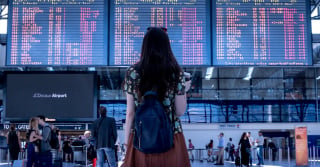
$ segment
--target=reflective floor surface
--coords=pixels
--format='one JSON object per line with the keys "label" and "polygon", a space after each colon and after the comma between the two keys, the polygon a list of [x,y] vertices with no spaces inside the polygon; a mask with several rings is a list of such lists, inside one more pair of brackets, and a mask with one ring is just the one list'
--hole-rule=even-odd
{"label": "reflective floor surface", "polygon": [[[287,161],[288,160],[278,161],[271,161],[265,160],[265,164],[261,166],[264,167],[296,167],[295,160]],[[193,161],[195,162],[191,162],[191,166],[194,167],[223,167],[221,166],[230,167],[235,167],[235,166],[234,162],[229,161],[225,161],[224,165],[214,165],[214,163],[210,162],[202,161],[204,162],[197,161]],[[85,165],[83,165],[76,163],[63,163],[63,167],[85,167]],[[309,163],[308,167],[320,167],[320,160],[316,161],[309,161]],[[5,162],[6,163],[0,163],[0,167],[9,167],[11,166],[9,163]],[[257,167],[256,163],[252,165],[255,167]],[[92,167],[92,165],[88,165],[87,167]],[[121,161],[119,164],[119,167],[121,166]],[[12,166],[14,167],[21,167],[19,166]]]}

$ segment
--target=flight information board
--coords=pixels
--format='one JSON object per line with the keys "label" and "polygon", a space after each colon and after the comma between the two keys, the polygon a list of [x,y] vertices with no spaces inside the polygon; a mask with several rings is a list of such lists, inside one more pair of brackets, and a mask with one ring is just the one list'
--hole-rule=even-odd
{"label": "flight information board", "polygon": [[129,65],[133,64],[139,60],[140,56],[142,41],[147,28],[151,26],[164,27],[168,28],[168,33],[170,40],[173,53],[180,65],[211,65],[210,42],[210,5],[208,0],[113,0],[111,5],[110,26],[110,55],[109,59],[110,65]]}
{"label": "flight information board", "polygon": [[264,65],[312,65],[311,43],[310,20],[309,5],[307,0],[218,0],[213,5],[215,10],[212,14],[213,21],[214,39],[213,46],[214,50],[213,57],[213,65]]}
{"label": "flight information board", "polygon": [[139,61],[142,42],[147,27],[154,26],[167,28],[173,52],[180,65],[187,66],[215,65],[228,66],[291,66],[312,65],[311,29],[309,1],[303,0],[218,0],[214,1],[208,0],[9,0],[8,37],[6,65],[11,66],[76,66],[80,65],[90,66],[94,65],[127,66]]}
{"label": "flight information board", "polygon": [[27,66],[40,65],[50,65],[54,66],[61,65],[107,65],[107,58],[106,54],[107,42],[107,14],[106,10],[108,7],[105,0],[9,0],[9,8],[8,37],[6,65],[23,65]]}

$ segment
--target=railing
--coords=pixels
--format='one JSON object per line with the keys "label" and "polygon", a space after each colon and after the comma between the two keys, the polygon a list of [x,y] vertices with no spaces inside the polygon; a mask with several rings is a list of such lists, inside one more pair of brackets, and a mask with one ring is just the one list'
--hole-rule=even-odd
{"label": "railing", "polygon": [[[188,100],[187,110],[180,120],[184,123],[245,123],[268,122],[318,122],[319,114],[317,111],[317,100]],[[111,100],[109,101],[101,101],[100,104],[106,106],[108,110],[108,116],[114,117],[119,125],[121,125],[125,122],[126,110],[126,105],[125,100]]]}
{"label": "railing", "polygon": [[203,162],[203,161],[212,162],[216,161],[216,158],[218,154],[218,149],[208,149],[202,148],[198,148],[196,149],[188,149],[189,158],[190,160],[194,160],[198,161]]}
{"label": "railing", "polygon": [[0,147],[0,162],[3,163],[9,163],[9,152],[8,147]]}
{"label": "railing", "polygon": [[[272,161],[276,161],[276,162],[281,164],[282,163],[288,165],[288,166],[295,165],[295,161],[296,157],[295,152],[295,148],[286,147],[280,148],[282,147],[274,149],[266,148],[264,149],[263,154],[264,160],[268,163],[272,163]],[[210,149],[200,148],[196,148],[198,149],[188,149],[188,152],[190,160],[204,162],[204,161],[211,162],[215,162],[218,154],[218,149],[211,149],[212,153],[212,154],[209,155]],[[309,152],[309,164],[313,166],[320,166],[320,147],[318,146],[313,146],[308,148]],[[252,157],[253,161],[257,161],[257,153],[256,148],[252,148]],[[228,154],[225,150],[224,158],[226,159],[228,158]],[[240,156],[241,156],[241,152],[237,152],[234,154],[238,154]]]}
{"label": "railing", "polygon": [[79,162],[80,163],[84,162],[86,166],[88,164],[87,155],[87,149],[86,145],[82,145],[84,146],[71,146],[73,151],[73,163]]}
{"label": "railing", "polygon": [[320,146],[312,146],[308,148],[309,154],[308,153],[309,157],[309,161],[311,162],[311,164],[319,163],[320,161],[320,156],[319,158],[320,154],[319,156],[320,150]]}

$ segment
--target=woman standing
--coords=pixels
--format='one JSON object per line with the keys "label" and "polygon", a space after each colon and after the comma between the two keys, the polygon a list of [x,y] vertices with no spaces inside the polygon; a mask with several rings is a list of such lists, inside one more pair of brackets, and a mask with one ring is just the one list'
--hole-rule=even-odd
{"label": "woman standing", "polygon": [[40,146],[41,141],[42,137],[43,136],[39,135],[38,122],[38,118],[34,117],[30,119],[29,124],[29,129],[27,135],[28,142],[27,153],[27,167],[32,167],[35,161],[36,157],[36,152],[39,152]]}
{"label": "woman standing", "polygon": [[246,132],[245,131],[242,135],[240,140],[239,143],[240,148],[241,152],[241,164],[248,166],[249,166],[249,159],[251,146]]}
{"label": "woman standing", "polygon": [[[143,166],[164,167],[168,166],[181,167],[189,167],[190,165],[185,141],[179,117],[183,115],[186,110],[186,91],[188,91],[190,87],[191,81],[186,82],[183,73],[172,52],[168,35],[165,28],[149,27],[144,37],[141,52],[140,62],[132,66],[127,70],[124,82],[123,88],[126,93],[127,99],[127,103],[125,137],[126,156],[123,165],[125,167],[138,167]],[[166,112],[174,126],[174,137],[173,141],[174,145],[169,151],[163,153],[151,154],[146,154],[139,151],[133,147],[133,133],[130,133],[134,126],[133,122],[135,115],[135,110],[142,101],[142,97],[145,93],[151,90],[156,91],[159,99],[165,108]]]}
{"label": "woman standing", "polygon": [[213,152],[214,143],[212,139],[211,139],[209,143],[206,145],[207,153],[207,154],[209,158],[212,158]]}
{"label": "woman standing", "polygon": [[14,160],[18,160],[18,156],[21,149],[20,137],[20,133],[16,131],[16,127],[15,124],[11,124],[9,133],[8,134],[7,141],[10,155],[10,159],[12,162],[12,166]]}

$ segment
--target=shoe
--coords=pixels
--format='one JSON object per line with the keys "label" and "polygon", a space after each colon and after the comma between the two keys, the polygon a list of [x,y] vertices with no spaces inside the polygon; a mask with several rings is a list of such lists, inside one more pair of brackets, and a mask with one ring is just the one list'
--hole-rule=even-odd
{"label": "shoe", "polygon": [[255,165],[259,166],[261,164],[259,163]]}

